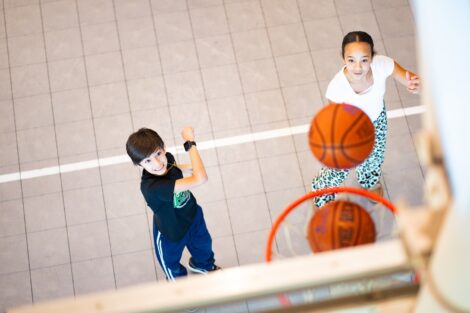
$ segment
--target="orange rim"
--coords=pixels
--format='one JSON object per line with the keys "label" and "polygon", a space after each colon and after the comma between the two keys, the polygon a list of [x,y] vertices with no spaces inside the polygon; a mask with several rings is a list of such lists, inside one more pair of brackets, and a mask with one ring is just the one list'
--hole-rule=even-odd
{"label": "orange rim", "polygon": [[395,206],[388,200],[371,192],[366,190],[353,187],[334,187],[317,190],[307,193],[290,204],[278,217],[271,228],[268,238],[265,251],[265,261],[269,263],[272,259],[272,244],[274,240],[276,232],[280,225],[290,212],[296,207],[305,201],[312,198],[328,194],[339,193],[347,193],[359,195],[383,204],[387,208],[394,214],[396,214],[397,210]]}

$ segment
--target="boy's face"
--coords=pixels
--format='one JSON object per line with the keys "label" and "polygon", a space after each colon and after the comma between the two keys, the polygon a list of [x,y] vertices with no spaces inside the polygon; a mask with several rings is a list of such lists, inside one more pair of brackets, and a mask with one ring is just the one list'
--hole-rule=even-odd
{"label": "boy's face", "polygon": [[167,170],[167,165],[168,161],[165,152],[165,150],[159,147],[156,151],[146,158],[142,160],[139,164],[141,166],[148,172],[154,175],[161,176],[166,174]]}

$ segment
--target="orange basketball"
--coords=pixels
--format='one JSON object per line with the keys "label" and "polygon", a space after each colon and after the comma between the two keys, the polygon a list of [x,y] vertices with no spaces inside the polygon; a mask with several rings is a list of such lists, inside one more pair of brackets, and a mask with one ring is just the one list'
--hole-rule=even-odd
{"label": "orange basketball", "polygon": [[375,242],[376,233],[374,223],[369,214],[361,206],[349,201],[332,201],[324,206],[316,212],[309,222],[308,231],[308,238],[311,249],[315,252],[319,252],[354,246],[371,243]]}
{"label": "orange basketball", "polygon": [[317,113],[312,120],[309,132],[309,145],[311,150],[315,157],[327,167],[339,169],[347,169],[352,168],[360,164],[369,156],[373,149],[375,137],[375,128],[369,117],[360,109],[354,106],[347,104],[329,104]]}

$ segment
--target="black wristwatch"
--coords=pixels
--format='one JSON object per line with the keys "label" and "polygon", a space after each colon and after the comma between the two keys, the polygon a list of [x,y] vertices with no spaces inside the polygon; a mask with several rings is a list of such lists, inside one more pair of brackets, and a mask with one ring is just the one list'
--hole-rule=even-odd
{"label": "black wristwatch", "polygon": [[193,145],[196,146],[196,142],[192,141],[186,141],[183,145],[186,152],[189,151],[189,150]]}

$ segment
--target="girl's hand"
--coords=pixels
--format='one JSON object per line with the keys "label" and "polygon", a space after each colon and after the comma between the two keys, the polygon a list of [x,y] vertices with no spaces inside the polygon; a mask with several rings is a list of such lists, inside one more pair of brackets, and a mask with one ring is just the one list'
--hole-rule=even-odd
{"label": "girl's hand", "polygon": [[414,75],[412,77],[408,71],[407,70],[405,75],[407,83],[407,88],[409,92],[414,94],[418,94],[420,89],[420,79],[419,77]]}

